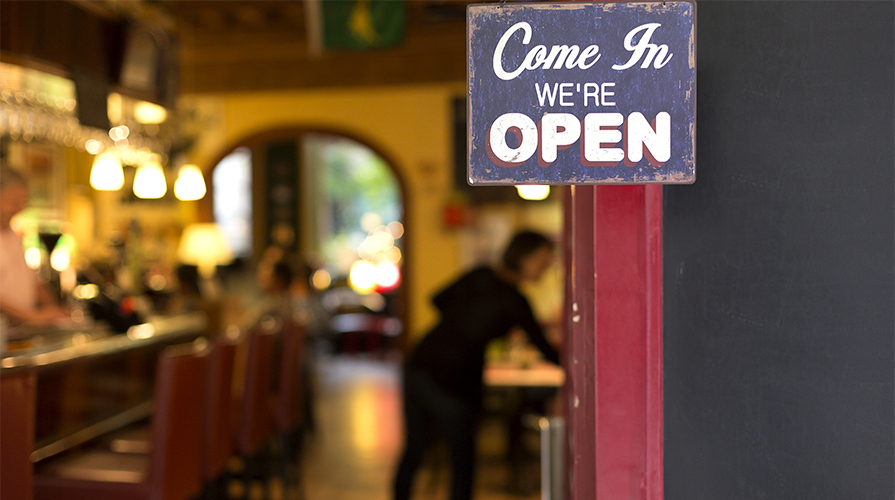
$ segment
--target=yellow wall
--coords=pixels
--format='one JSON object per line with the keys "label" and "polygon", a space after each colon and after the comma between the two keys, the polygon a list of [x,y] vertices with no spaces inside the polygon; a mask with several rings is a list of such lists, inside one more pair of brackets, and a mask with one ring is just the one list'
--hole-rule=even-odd
{"label": "yellow wall", "polygon": [[442,226],[442,209],[450,196],[452,183],[452,98],[465,95],[465,83],[356,89],[331,89],[306,91],[262,92],[183,96],[183,105],[198,112],[199,134],[191,159],[207,171],[229,149],[244,139],[269,130],[287,127],[304,127],[343,131],[367,143],[390,159],[406,184],[407,242],[410,268],[404,270],[410,286],[409,333],[415,337],[436,320],[436,314],[429,301],[431,295],[458,273],[458,235]]}

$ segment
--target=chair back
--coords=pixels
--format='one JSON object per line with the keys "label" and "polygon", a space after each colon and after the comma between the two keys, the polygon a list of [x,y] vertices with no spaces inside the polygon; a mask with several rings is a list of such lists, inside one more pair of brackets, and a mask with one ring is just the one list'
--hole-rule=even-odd
{"label": "chair back", "polygon": [[206,346],[195,343],[167,347],[159,356],[156,378],[152,424],[152,447],[149,476],[151,498],[161,500],[186,500],[199,494],[202,489],[203,428],[205,424],[205,398],[208,350]]}
{"label": "chair back", "polygon": [[277,431],[284,432],[297,428],[301,420],[303,395],[303,360],[305,340],[305,328],[292,320],[285,320],[281,332],[281,355],[278,390],[274,411],[274,415]]}
{"label": "chair back", "polygon": [[271,365],[275,335],[279,327],[277,322],[272,320],[262,322],[250,329],[248,335],[248,351],[246,361],[243,391],[239,407],[239,415],[236,433],[237,451],[244,456],[251,456],[258,452],[271,432],[271,410],[269,404],[269,397],[271,382]]}
{"label": "chair back", "polygon": [[35,429],[35,377],[33,372],[22,371],[17,373],[5,374],[0,379],[0,450],[0,498],[31,500],[33,496],[33,466],[30,455],[33,450],[33,444]]}
{"label": "chair back", "polygon": [[205,459],[203,463],[203,476],[206,481],[211,481],[220,475],[234,451],[233,441],[234,425],[232,409],[233,405],[233,382],[236,351],[245,338],[244,334],[240,339],[229,338],[225,336],[219,337],[212,343],[208,366],[208,386],[206,403],[205,444]]}

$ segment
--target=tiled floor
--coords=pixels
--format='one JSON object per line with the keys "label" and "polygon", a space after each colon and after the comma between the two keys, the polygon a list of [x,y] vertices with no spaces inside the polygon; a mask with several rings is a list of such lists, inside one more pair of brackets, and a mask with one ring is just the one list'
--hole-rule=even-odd
{"label": "tiled floor", "polygon": [[[354,358],[328,358],[317,364],[317,430],[306,442],[303,459],[305,499],[310,500],[387,500],[391,498],[390,486],[395,466],[403,445],[399,371],[399,366],[393,362]],[[537,464],[533,462],[528,487],[533,495],[519,496],[509,493],[508,468],[502,458],[505,444],[502,431],[496,421],[485,420],[483,424],[480,440],[480,461],[476,500],[528,500],[541,498],[537,491]],[[415,500],[439,500],[447,498],[448,470],[430,465],[417,478]],[[438,462],[437,452],[433,461]]]}
{"label": "tiled floor", "polygon": [[[396,362],[352,357],[327,357],[318,362],[314,371],[317,396],[315,412],[317,428],[306,438],[301,463],[303,480],[300,486],[285,481],[272,472],[263,486],[261,482],[251,482],[246,489],[242,481],[234,479],[229,480],[223,498],[257,500],[391,500],[391,481],[403,444],[400,390],[400,366]],[[505,430],[497,419],[486,419],[482,422],[479,438],[479,464],[475,500],[532,500],[541,498],[538,492],[539,471],[536,457],[527,461],[522,475],[526,485],[512,484],[505,456],[506,445]],[[446,500],[448,495],[449,470],[442,465],[447,463],[447,450],[441,449],[432,453],[429,462],[416,477],[414,500]],[[525,442],[531,447],[537,448],[537,436],[533,434],[534,440]],[[517,494],[520,489],[531,494]],[[233,469],[237,471],[241,467],[235,463]]]}

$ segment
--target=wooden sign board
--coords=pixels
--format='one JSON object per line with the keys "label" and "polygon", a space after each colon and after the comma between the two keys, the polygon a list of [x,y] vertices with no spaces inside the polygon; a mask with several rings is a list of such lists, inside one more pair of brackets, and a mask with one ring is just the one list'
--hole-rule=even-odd
{"label": "wooden sign board", "polygon": [[468,107],[468,180],[471,185],[565,184],[687,184],[695,181],[695,3],[680,2],[642,3],[478,4],[467,8]]}

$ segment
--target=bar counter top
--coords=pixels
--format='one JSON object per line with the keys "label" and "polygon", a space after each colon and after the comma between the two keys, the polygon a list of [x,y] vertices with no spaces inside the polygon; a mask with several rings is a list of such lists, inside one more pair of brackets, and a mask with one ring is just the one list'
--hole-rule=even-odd
{"label": "bar counter top", "polygon": [[109,355],[162,342],[173,343],[180,337],[195,337],[198,332],[205,332],[207,318],[204,313],[197,312],[180,315],[152,317],[145,323],[131,327],[124,335],[113,332],[101,324],[96,324],[90,327],[58,329],[46,328],[29,332],[25,340],[12,340],[9,345],[25,345],[25,347],[13,349],[3,353],[0,362],[0,372],[5,373],[15,370],[44,368],[86,358]]}

